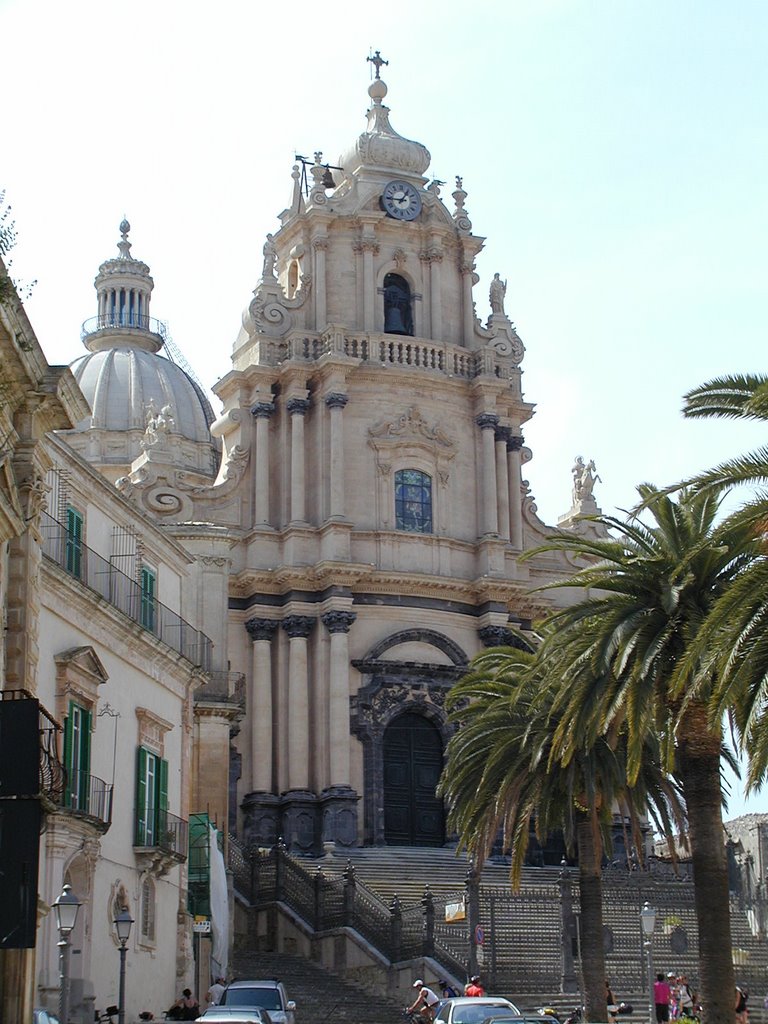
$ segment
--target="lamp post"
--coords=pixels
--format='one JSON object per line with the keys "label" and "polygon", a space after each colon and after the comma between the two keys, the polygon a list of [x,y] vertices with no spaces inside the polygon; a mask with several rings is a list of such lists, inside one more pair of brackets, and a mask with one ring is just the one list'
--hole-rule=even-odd
{"label": "lamp post", "polygon": [[652,939],[656,921],[656,910],[646,901],[640,914],[642,930],[645,937],[644,946],[647,952],[647,958],[649,985],[649,1024],[654,1024],[655,1018],[655,1008]]}
{"label": "lamp post", "polygon": [[69,937],[75,926],[81,903],[73,893],[69,884],[65,884],[61,893],[54,902],[53,907],[60,939],[58,944],[59,950],[60,993],[59,998],[59,1017],[61,1024],[69,1024],[70,968],[70,946]]}
{"label": "lamp post", "polygon": [[126,945],[130,935],[131,927],[134,922],[128,909],[124,908],[114,919],[118,939],[120,943],[120,967],[119,986],[118,1019],[119,1024],[125,1024],[125,980],[126,958]]}

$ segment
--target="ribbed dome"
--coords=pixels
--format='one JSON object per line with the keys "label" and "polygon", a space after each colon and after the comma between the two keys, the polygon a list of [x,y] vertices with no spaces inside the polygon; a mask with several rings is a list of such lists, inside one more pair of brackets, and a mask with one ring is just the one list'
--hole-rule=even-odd
{"label": "ribbed dome", "polygon": [[211,445],[209,427],[214,418],[210,404],[195,382],[179,367],[166,358],[135,347],[122,347],[87,353],[73,362],[70,367],[92,411],[92,420],[87,426],[111,431],[144,430],[148,408],[152,402],[158,410],[170,405],[175,424],[174,432],[193,442]]}
{"label": "ribbed dome", "polygon": [[[88,351],[71,364],[72,371],[91,409],[93,415],[78,425],[70,440],[86,459],[104,471],[128,473],[134,460],[148,448],[162,444],[176,469],[209,477],[216,475],[216,446],[208,428],[215,418],[203,389],[180,365],[160,353],[166,350],[175,358],[165,324],[149,315],[153,284],[148,265],[130,256],[129,225],[125,219],[120,226],[119,256],[101,264],[95,283],[98,297],[98,314],[83,324],[82,339]],[[160,438],[156,429],[159,421],[162,425]]]}

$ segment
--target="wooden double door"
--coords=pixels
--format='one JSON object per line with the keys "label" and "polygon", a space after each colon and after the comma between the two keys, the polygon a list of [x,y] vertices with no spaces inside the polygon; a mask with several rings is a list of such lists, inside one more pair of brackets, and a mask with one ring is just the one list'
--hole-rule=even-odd
{"label": "wooden double door", "polygon": [[445,839],[445,826],[443,802],[435,793],[443,765],[443,743],[439,732],[426,718],[414,713],[404,713],[396,718],[385,730],[383,746],[384,790],[384,823],[386,844],[427,847],[443,846]]}

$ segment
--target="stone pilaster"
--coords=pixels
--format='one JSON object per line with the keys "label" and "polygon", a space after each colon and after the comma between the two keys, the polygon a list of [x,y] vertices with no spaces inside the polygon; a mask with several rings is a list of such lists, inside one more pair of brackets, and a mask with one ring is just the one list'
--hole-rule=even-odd
{"label": "stone pilaster", "polygon": [[291,476],[290,519],[292,523],[305,523],[306,519],[304,418],[309,408],[309,399],[294,397],[287,400],[286,407],[291,419]]}
{"label": "stone pilaster", "polygon": [[278,626],[278,621],[262,618],[252,618],[245,623],[245,627],[252,641],[252,689],[253,699],[249,708],[251,723],[250,735],[251,743],[251,789],[256,792],[270,793],[273,788],[272,772],[273,764],[273,711],[272,688],[272,639]]}
{"label": "stone pilaster", "polygon": [[511,435],[507,442],[510,527],[510,540],[512,547],[521,551],[523,547],[522,498],[521,451],[525,439],[520,435]]}
{"label": "stone pilaster", "polygon": [[329,411],[330,423],[330,446],[329,517],[333,519],[344,518],[345,513],[344,500],[344,454],[343,431],[343,410],[349,400],[347,394],[332,392],[325,397],[325,404]]}
{"label": "stone pilaster", "polygon": [[310,774],[309,755],[309,689],[308,666],[308,638],[316,620],[310,616],[292,615],[282,621],[281,625],[289,637],[288,688],[288,790],[308,791]]}
{"label": "stone pilaster", "polygon": [[501,539],[508,542],[510,538],[510,528],[509,481],[507,455],[507,445],[508,429],[503,427],[496,427],[495,435],[496,469],[497,491],[497,513],[499,534]]}
{"label": "stone pilaster", "polygon": [[254,526],[269,526],[269,420],[275,409],[273,402],[257,402],[250,410],[256,421],[256,453],[254,483]]}
{"label": "stone pilaster", "polygon": [[495,434],[499,419],[497,415],[489,413],[484,413],[476,417],[476,423],[481,431],[482,461],[481,467],[482,481],[482,503],[483,511],[482,534],[496,536],[498,531],[497,485],[496,476]]}

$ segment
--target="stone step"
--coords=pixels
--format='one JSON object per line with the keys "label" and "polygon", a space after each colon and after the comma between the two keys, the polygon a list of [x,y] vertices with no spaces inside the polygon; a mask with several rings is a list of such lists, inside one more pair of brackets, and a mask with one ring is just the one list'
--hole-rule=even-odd
{"label": "stone step", "polygon": [[372,997],[360,989],[346,982],[330,971],[298,956],[241,950],[234,953],[232,968],[235,976],[241,980],[270,978],[282,981],[290,998],[297,1003],[296,1020],[300,1024],[401,1024],[401,1004],[379,997]]}

